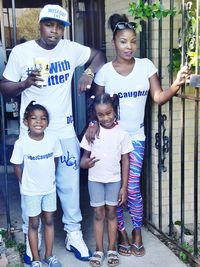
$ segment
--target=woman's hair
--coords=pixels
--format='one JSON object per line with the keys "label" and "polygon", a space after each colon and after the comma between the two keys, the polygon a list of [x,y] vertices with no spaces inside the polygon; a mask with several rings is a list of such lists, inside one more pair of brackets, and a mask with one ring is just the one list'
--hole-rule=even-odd
{"label": "woman's hair", "polygon": [[109,94],[105,93],[100,95],[95,96],[91,96],[88,100],[88,113],[90,120],[97,120],[95,107],[100,104],[109,104],[113,107],[114,113],[115,111],[116,116],[118,116],[119,106],[119,98],[117,94]]}
{"label": "woman's hair", "polygon": [[108,28],[110,28],[112,30],[113,34],[113,39],[114,39],[116,34],[118,30],[123,30],[119,28],[116,26],[120,23],[124,23],[125,27],[123,29],[127,28],[132,29],[135,33],[136,35],[135,27],[136,29],[136,23],[132,22],[129,22],[129,21],[128,17],[124,14],[121,15],[117,13],[115,13],[109,17],[108,22]]}
{"label": "woman's hair", "polygon": [[49,121],[49,114],[46,108],[43,106],[39,104],[35,104],[37,103],[35,101],[31,101],[26,108],[24,114],[24,116],[23,120],[27,120],[28,118],[34,110],[41,110],[45,113],[48,123]]}

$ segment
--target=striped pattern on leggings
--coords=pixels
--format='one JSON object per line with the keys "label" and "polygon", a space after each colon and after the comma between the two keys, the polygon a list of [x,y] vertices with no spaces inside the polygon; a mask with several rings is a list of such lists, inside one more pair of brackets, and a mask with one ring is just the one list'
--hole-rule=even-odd
{"label": "striped pattern on leggings", "polygon": [[[133,229],[141,229],[142,225],[143,213],[143,200],[141,195],[140,182],[141,173],[144,155],[144,149],[145,141],[132,141],[134,149],[130,154],[130,168],[129,173],[128,188],[127,205],[131,218],[133,225]],[[118,228],[119,232],[125,229],[123,212],[123,207],[118,205],[117,209]]]}

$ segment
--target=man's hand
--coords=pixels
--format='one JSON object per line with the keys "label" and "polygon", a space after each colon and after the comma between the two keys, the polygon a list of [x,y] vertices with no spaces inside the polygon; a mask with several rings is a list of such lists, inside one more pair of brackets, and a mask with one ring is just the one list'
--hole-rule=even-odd
{"label": "man's hand", "polygon": [[32,71],[31,73],[24,82],[25,84],[25,88],[29,88],[31,86],[35,86],[39,88],[42,86],[40,85],[38,85],[37,82],[40,81],[44,81],[40,76],[40,72],[36,70]]}
{"label": "man's hand", "polygon": [[78,94],[80,95],[81,92],[84,92],[90,89],[91,87],[91,86],[93,79],[92,77],[84,73],[83,73],[79,80],[78,85]]}

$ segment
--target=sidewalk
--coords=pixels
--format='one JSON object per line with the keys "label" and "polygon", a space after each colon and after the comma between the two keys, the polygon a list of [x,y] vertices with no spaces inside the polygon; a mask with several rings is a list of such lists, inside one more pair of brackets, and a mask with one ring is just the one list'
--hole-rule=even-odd
{"label": "sidewalk", "polygon": [[[142,257],[128,256],[120,256],[120,260],[121,266],[126,267],[138,266],[141,267],[186,267],[187,265],[183,263],[174,255],[175,254],[150,232],[144,228],[143,231],[143,239],[146,250],[146,254]],[[61,220],[62,214],[60,206],[58,204],[58,209],[56,213],[54,253],[58,258],[62,264],[63,267],[86,267],[90,266],[88,262],[83,262],[76,259],[73,254],[67,251],[64,246],[65,234]],[[21,221],[20,198],[18,184],[13,174],[8,174],[8,185],[10,196],[10,209],[11,223],[16,230],[15,235],[19,242],[23,242],[23,234],[21,230]],[[87,187],[87,181],[85,180],[81,182],[81,206],[83,218],[82,228],[84,239],[91,251],[94,251],[95,247],[95,242],[92,227],[92,210],[89,205]],[[4,188],[3,177],[0,173],[0,227],[6,227],[5,193]],[[128,212],[126,212],[125,215],[127,223],[127,230],[129,234],[131,231],[131,225]],[[105,250],[107,245],[107,237],[105,233],[104,244],[105,242]],[[104,261],[103,267],[107,266],[106,258]],[[28,266],[24,264],[24,267]]]}

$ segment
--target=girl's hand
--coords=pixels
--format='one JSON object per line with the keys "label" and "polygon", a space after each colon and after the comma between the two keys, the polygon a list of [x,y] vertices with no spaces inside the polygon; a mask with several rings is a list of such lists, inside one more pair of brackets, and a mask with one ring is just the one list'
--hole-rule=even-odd
{"label": "girl's hand", "polygon": [[127,188],[122,187],[120,190],[119,194],[118,203],[119,206],[125,203],[127,199]]}
{"label": "girl's hand", "polygon": [[95,164],[95,163],[99,161],[100,160],[95,158],[97,157],[93,157],[85,159],[85,167],[88,168],[92,168]]}

